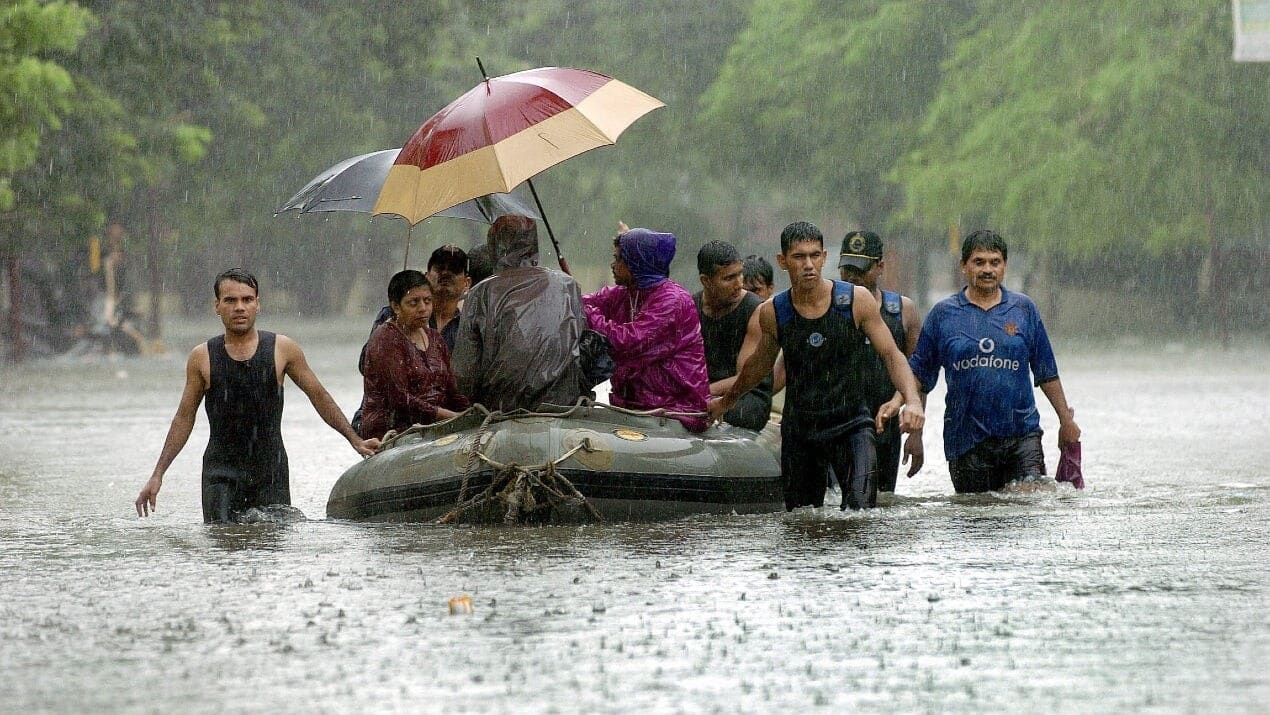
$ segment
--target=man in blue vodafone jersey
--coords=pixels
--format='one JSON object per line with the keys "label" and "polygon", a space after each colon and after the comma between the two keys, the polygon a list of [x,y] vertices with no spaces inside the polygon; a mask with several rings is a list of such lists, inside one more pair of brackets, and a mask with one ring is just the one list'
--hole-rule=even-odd
{"label": "man in blue vodafone jersey", "polygon": [[934,389],[941,367],[948,383],[943,438],[953,484],[957,493],[995,491],[1012,482],[1039,480],[1046,473],[1042,449],[1039,413],[1033,393],[1033,383],[1041,389],[1059,416],[1059,445],[1080,440],[1080,430],[1067,403],[1052,350],[1037,308],[1028,295],[1006,290],[1002,285],[1007,263],[1007,243],[995,231],[979,230],[964,238],[960,265],[968,283],[966,288],[935,305],[925,320],[910,365],[924,394]]}

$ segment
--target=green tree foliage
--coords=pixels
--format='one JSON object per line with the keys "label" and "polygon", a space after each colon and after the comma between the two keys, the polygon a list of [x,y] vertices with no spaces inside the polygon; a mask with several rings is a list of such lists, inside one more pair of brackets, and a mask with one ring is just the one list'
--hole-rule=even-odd
{"label": "green tree foliage", "polygon": [[732,163],[736,173],[758,172],[794,183],[795,190],[809,193],[805,203],[845,214],[865,225],[882,226],[903,200],[897,186],[886,177],[896,161],[913,147],[929,104],[942,82],[941,63],[950,51],[959,27],[967,21],[971,3],[871,0],[846,4],[829,0],[758,0],[751,7],[747,26],[732,46],[717,80],[703,100],[701,120],[712,135],[716,164]]}
{"label": "green tree foliage", "polygon": [[[673,230],[682,237],[675,277],[693,282],[690,255],[711,237],[732,239],[746,251],[770,251],[771,227],[790,217],[942,233],[949,222],[994,226],[1035,252],[1078,259],[1115,245],[1164,252],[1209,241],[1265,246],[1267,67],[1231,63],[1229,4],[1221,0],[1135,0],[1070,3],[993,0],[726,0],[709,4],[667,0],[437,0],[427,3],[382,3],[365,0],[244,0],[232,3],[153,3],[136,0],[85,0],[80,3],[13,0],[0,13],[0,199],[9,242],[32,249],[77,246],[110,215],[124,219],[162,291],[185,293],[190,305],[205,306],[208,276],[233,263],[252,267],[276,295],[291,295],[297,311],[321,314],[355,302],[355,280],[377,293],[401,260],[405,222],[344,214],[273,217],[271,212],[319,171],[354,154],[401,145],[426,118],[479,81],[475,56],[495,75],[541,65],[579,66],[610,74],[665,101],[668,106],[637,122],[612,146],[570,160],[535,179],[554,228],[588,289],[603,280],[616,220]],[[469,245],[482,237],[483,225],[438,217],[413,228],[412,266],[441,241]]]}
{"label": "green tree foliage", "polygon": [[1270,74],[1265,66],[1231,63],[1229,3],[1213,0],[1136,0],[1094,3],[1059,3],[1010,1],[980,2],[946,69],[940,92],[931,103],[919,146],[906,156],[894,174],[907,192],[906,215],[938,225],[968,215],[978,216],[1023,245],[1079,256],[1116,246],[1158,252],[1207,244],[1210,235],[1265,240],[1267,195],[1265,139],[1270,129]]}
{"label": "green tree foliage", "polygon": [[13,208],[14,198],[10,185],[12,174],[35,164],[42,140],[48,132],[60,129],[62,117],[73,108],[75,88],[71,73],[49,56],[71,52],[88,29],[90,15],[71,2],[8,1],[0,9],[0,211]]}

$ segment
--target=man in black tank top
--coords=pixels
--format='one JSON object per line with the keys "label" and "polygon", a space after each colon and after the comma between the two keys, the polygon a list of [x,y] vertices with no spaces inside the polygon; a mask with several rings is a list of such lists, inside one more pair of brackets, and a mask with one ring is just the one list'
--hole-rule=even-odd
{"label": "man in black tank top", "polygon": [[[911,356],[916,348],[921,322],[916,306],[911,299],[894,292],[881,290],[878,281],[885,269],[883,240],[873,231],[852,231],[844,237],[839,258],[839,269],[842,280],[866,288],[880,304],[882,318],[897,346],[906,357]],[[899,424],[888,419],[898,412],[899,405],[886,405],[895,394],[895,389],[881,360],[870,354],[868,375],[863,383],[870,386],[869,404],[871,411],[885,427],[876,435],[878,486],[879,492],[895,492],[900,463],[901,443]],[[924,454],[921,431],[910,432],[903,446],[903,463],[912,463],[906,475],[911,477],[919,471],[924,462]]]}
{"label": "man in black tank top", "polygon": [[[736,247],[722,241],[714,240],[706,243],[698,252],[697,263],[703,290],[693,295],[700,322],[705,351],[710,392],[712,396],[720,396],[731,386],[737,373],[737,361],[752,314],[763,300],[743,287],[743,265]],[[769,375],[756,387],[743,395],[735,406],[723,416],[722,421],[740,427],[756,431],[762,430],[770,417],[772,398],[772,379]]]}
{"label": "man in black tank top", "polygon": [[787,374],[785,411],[782,423],[782,470],[787,510],[805,505],[822,506],[829,467],[833,468],[843,486],[843,508],[871,508],[877,501],[873,425],[864,378],[867,338],[907,403],[900,420],[902,431],[921,430],[925,416],[913,375],[882,320],[876,300],[866,289],[843,282],[824,279],[821,274],[826,259],[821,231],[807,221],[787,225],[781,235],[780,267],[789,273],[791,288],[759,306],[751,320],[741,355],[742,366],[736,381],[723,396],[707,405],[712,418],[718,419],[745,393],[771,372],[778,353],[783,350]]}
{"label": "man in black tank top", "polygon": [[194,425],[199,404],[205,397],[211,437],[203,458],[202,503],[205,523],[224,523],[238,520],[248,509],[290,503],[288,463],[280,428],[283,400],[283,375],[289,376],[303,390],[326,423],[342,434],[361,455],[372,456],[380,440],[361,440],[308,365],[300,346],[288,337],[255,329],[255,321],[259,308],[257,280],[251,274],[236,268],[218,275],[214,284],[215,308],[226,332],[194,348],[188,357],[184,390],[154,471],[134,503],[139,516],[147,516],[155,507],[165,472],[187,441]]}

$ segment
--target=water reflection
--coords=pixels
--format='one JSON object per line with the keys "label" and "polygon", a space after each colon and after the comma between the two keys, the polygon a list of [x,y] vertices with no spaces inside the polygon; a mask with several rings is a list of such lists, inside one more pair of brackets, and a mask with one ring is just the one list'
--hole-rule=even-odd
{"label": "water reflection", "polygon": [[227,552],[283,551],[287,547],[291,529],[289,525],[272,523],[256,523],[252,524],[206,525],[202,534],[203,538],[197,543],[190,544],[195,550],[202,550],[205,545]]}

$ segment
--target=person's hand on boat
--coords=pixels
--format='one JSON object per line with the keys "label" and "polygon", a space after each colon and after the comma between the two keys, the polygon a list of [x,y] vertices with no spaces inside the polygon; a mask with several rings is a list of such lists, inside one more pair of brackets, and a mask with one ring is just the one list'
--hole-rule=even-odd
{"label": "person's hand on boat", "polygon": [[153,475],[145,484],[135,502],[135,506],[138,516],[149,516],[150,513],[156,510],[157,496],[162,484],[162,478],[158,475]]}
{"label": "person's hand on boat", "polygon": [[910,478],[920,471],[924,463],[924,448],[921,431],[917,431],[908,433],[903,446],[903,451],[902,463],[910,465],[908,470],[906,476]]}
{"label": "person's hand on boat", "polygon": [[380,445],[381,440],[378,438],[370,438],[368,439],[362,439],[350,440],[350,443],[356,451],[364,457],[370,457],[375,455]]}
{"label": "person's hand on boat", "polygon": [[[730,409],[732,405],[728,400],[726,393],[724,396],[716,397],[711,397],[707,402],[707,412],[711,422],[721,422],[724,414]],[[730,402],[735,402],[735,399]]]}

